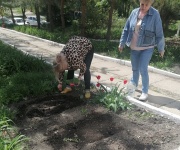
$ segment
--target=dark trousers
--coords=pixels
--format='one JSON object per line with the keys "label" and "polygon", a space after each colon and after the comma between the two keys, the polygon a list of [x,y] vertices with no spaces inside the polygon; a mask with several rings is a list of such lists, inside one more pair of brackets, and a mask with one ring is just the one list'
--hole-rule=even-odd
{"label": "dark trousers", "polygon": [[[92,46],[92,48],[87,54],[85,58],[84,62],[86,65],[86,71],[84,75],[85,89],[90,89],[91,76],[90,69],[91,64],[93,57],[94,53],[94,49]],[[75,78],[74,77],[74,70],[68,70],[67,79],[68,80]]]}

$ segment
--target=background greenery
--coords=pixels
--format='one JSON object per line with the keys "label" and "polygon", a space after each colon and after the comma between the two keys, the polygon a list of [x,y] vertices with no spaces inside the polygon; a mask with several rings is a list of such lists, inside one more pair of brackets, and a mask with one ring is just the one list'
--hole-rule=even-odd
{"label": "background greenery", "polygon": [[[75,0],[77,1],[71,0],[18,0],[0,0],[0,16],[4,16],[8,17],[13,21],[14,16],[19,16],[25,19],[27,12],[30,12],[37,17],[38,23],[38,28],[44,28],[40,24],[40,17],[44,16],[49,24],[46,26],[51,32],[58,29],[65,32],[69,30],[69,27],[73,27],[76,34],[80,34],[87,37],[92,38],[99,38],[109,40],[115,39],[119,39],[124,23],[126,19],[134,8],[139,7],[139,0]],[[169,26],[174,24],[177,31],[176,21],[180,19],[180,9],[179,11],[180,4],[180,0],[157,0],[152,4],[159,12],[161,16],[164,30],[164,31],[169,33],[164,36],[173,36],[177,33],[174,29],[170,30]]]}

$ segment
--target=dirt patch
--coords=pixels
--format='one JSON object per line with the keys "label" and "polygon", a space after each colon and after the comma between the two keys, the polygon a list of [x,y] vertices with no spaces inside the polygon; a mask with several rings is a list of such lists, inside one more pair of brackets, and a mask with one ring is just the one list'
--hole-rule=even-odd
{"label": "dirt patch", "polygon": [[91,103],[92,100],[85,100],[81,99],[77,96],[67,95],[61,95],[54,95],[37,99],[32,99],[21,102],[15,106],[18,111],[18,114],[16,119],[16,123],[19,128],[20,132],[30,138],[29,144],[30,150],[168,150],[172,150],[180,146],[180,130],[179,125],[165,118],[158,116],[139,108],[135,107],[131,110],[127,111],[119,111],[118,113],[114,113],[101,106]]}

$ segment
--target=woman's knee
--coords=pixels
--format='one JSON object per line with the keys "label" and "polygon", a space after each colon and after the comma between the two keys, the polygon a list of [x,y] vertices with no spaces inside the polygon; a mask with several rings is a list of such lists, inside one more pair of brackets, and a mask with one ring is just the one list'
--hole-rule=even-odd
{"label": "woman's knee", "polygon": [[141,76],[147,76],[148,74],[148,69],[144,68],[140,69],[140,72]]}

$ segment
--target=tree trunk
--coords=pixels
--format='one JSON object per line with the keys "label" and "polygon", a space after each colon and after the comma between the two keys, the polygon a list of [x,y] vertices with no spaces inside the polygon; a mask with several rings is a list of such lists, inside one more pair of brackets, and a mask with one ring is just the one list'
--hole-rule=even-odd
{"label": "tree trunk", "polygon": [[82,5],[81,10],[82,12],[81,23],[80,27],[81,25],[81,35],[84,36],[85,36],[86,22],[86,7],[87,3],[86,0],[82,0]]}
{"label": "tree trunk", "polygon": [[14,15],[13,14],[12,7],[8,8],[10,9],[11,15],[12,20],[15,25]]}
{"label": "tree trunk", "polygon": [[50,31],[53,32],[54,28],[54,24],[52,12],[52,6],[49,2],[48,4],[48,16],[50,24]]}
{"label": "tree trunk", "polygon": [[38,28],[39,30],[41,25],[40,21],[40,17],[39,6],[36,2],[35,7],[35,11],[37,20]]}
{"label": "tree trunk", "polygon": [[115,0],[111,0],[110,3],[110,7],[111,5],[109,12],[108,26],[107,31],[106,37],[106,41],[109,41],[111,36],[111,32],[112,20],[113,13],[114,5]]}
{"label": "tree trunk", "polygon": [[61,0],[60,3],[60,12],[61,16],[62,30],[64,31],[65,30],[65,26],[64,13],[64,0]]}
{"label": "tree trunk", "polygon": [[23,18],[24,26],[25,24],[25,16],[26,18],[25,14],[26,8],[24,7],[25,8],[21,8]]}

